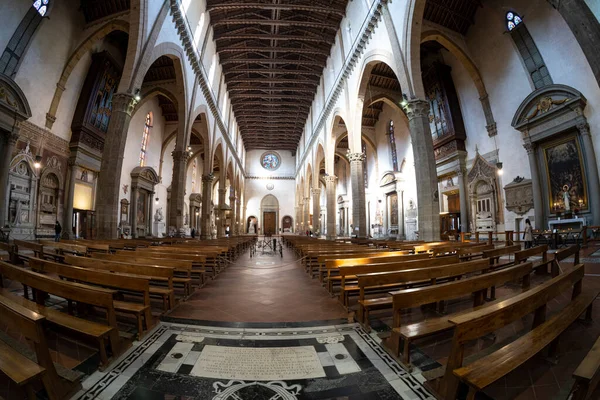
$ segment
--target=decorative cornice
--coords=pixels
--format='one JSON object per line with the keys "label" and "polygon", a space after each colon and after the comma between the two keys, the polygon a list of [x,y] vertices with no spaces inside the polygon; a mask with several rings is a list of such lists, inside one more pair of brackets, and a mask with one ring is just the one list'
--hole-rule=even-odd
{"label": "decorative cornice", "polygon": [[257,180],[295,180],[295,176],[246,176],[246,179]]}
{"label": "decorative cornice", "polygon": [[334,175],[328,175],[323,178],[326,183],[335,183],[338,178]]}
{"label": "decorative cornice", "polygon": [[55,135],[50,131],[44,128],[38,126],[28,121],[23,121],[20,125],[19,135],[21,140],[25,142],[29,141],[32,146],[43,149],[47,149],[57,154],[67,157],[70,155],[69,142]]}
{"label": "decorative cornice", "polygon": [[182,10],[182,6],[179,0],[170,0],[171,5],[170,9],[176,29],[178,32],[189,62],[197,77],[205,99],[216,121],[223,138],[229,147],[233,156],[236,161],[241,172],[245,177],[245,171],[241,161],[229,136],[224,122],[213,93],[208,84],[207,74],[202,63],[201,58],[195,45],[192,32]]}
{"label": "decorative cornice", "polygon": [[404,109],[407,115],[409,121],[415,118],[428,118],[430,109],[429,102],[421,99],[414,100],[408,101]]}
{"label": "decorative cornice", "polygon": [[301,158],[296,171],[296,176],[300,171],[306,158],[310,152],[308,149],[311,149],[318,136],[318,133],[325,123],[332,111],[342,91],[344,84],[357,63],[372,35],[377,24],[381,19],[383,6],[387,0],[375,0],[370,9],[368,14],[363,23],[362,28],[362,34],[357,37],[353,45],[354,49],[347,58],[341,70],[336,79],[336,83],[333,86],[326,101],[326,105],[322,110],[315,127],[312,131],[311,138],[308,145],[304,147],[304,152]]}

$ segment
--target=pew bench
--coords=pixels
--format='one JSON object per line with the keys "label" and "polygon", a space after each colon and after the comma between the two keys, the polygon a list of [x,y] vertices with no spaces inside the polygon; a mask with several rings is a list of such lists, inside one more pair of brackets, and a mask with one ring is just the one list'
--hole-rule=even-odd
{"label": "pew bench", "polygon": [[533,262],[534,268],[537,273],[548,273],[548,266],[552,264],[553,260],[548,259],[548,245],[540,245],[532,248],[519,251],[515,252],[514,263],[516,264],[527,261],[528,257],[541,256],[543,260],[537,260]]}
{"label": "pew bench", "polygon": [[[18,240],[13,241],[14,248],[15,253],[20,262],[26,261],[29,257],[33,256],[35,257],[42,258],[44,253],[44,249],[43,245],[36,243],[26,241]],[[27,251],[26,253],[22,251]]]}
{"label": "pew bench", "polygon": [[571,391],[572,396],[571,400],[589,400],[594,392],[600,380],[600,338],[598,338],[592,348],[580,364],[573,374],[575,381],[574,385]]}
{"label": "pew bench", "polygon": [[580,245],[574,245],[567,248],[558,251],[554,253],[554,261],[551,265],[551,273],[552,277],[557,277],[560,273],[561,268],[559,263],[572,256],[574,257],[573,262],[573,266],[579,264],[580,254]]}

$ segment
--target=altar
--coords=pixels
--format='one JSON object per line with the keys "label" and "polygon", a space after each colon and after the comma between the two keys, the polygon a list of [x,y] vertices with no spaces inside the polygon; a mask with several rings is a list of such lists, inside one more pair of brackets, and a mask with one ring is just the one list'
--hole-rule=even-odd
{"label": "altar", "polygon": [[585,218],[572,218],[570,219],[563,219],[551,220],[548,222],[549,228],[551,231],[555,229],[560,230],[581,230],[583,226],[586,226],[586,222]]}

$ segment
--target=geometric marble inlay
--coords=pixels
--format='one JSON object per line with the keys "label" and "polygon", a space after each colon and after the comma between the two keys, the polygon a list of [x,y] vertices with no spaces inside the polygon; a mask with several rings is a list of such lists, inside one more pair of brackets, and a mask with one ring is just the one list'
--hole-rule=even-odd
{"label": "geometric marble inlay", "polygon": [[218,346],[207,345],[203,349],[199,358],[189,375],[198,377],[259,381],[290,380],[326,377],[326,375],[314,347],[310,346],[262,348],[253,348]]}

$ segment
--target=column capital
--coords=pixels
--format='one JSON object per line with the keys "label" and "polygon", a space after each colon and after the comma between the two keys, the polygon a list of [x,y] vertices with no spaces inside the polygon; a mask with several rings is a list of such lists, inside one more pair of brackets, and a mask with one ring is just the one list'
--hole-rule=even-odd
{"label": "column capital", "polygon": [[528,154],[532,154],[535,150],[536,146],[534,143],[530,142],[525,142],[523,145]]}
{"label": "column capital", "polygon": [[362,162],[366,159],[366,155],[365,154],[361,152],[362,153],[348,153],[347,156],[348,159],[351,163],[356,162]]}
{"label": "column capital", "polygon": [[310,196],[306,197],[304,199],[304,204],[306,205],[310,203]]}
{"label": "column capital", "polygon": [[497,135],[497,125],[495,122],[491,124],[486,126],[486,128],[489,137],[493,137]]}
{"label": "column capital", "polygon": [[232,203],[236,201],[236,197],[234,196],[230,196],[229,198]]}
{"label": "column capital", "polygon": [[227,189],[225,188],[219,188],[218,191],[219,194],[221,194],[225,195],[227,191]]}
{"label": "column capital", "polygon": [[112,102],[112,112],[124,112],[131,116],[135,107],[138,102],[132,94],[126,93],[118,93],[113,95]]}
{"label": "column capital", "polygon": [[425,100],[421,99],[415,99],[407,102],[404,107],[408,120],[411,120],[415,118],[428,118],[430,109],[429,102]]}
{"label": "column capital", "polygon": [[328,175],[323,178],[326,183],[326,184],[331,183],[335,183],[338,178],[337,176],[333,175]]}
{"label": "column capital", "polygon": [[312,191],[311,192],[313,196],[320,196],[321,190],[320,188],[314,188],[310,190]]}
{"label": "column capital", "polygon": [[209,183],[214,181],[215,180],[215,176],[211,173],[212,174],[204,175],[202,176],[202,180],[203,182],[207,182]]}
{"label": "column capital", "polygon": [[589,136],[590,134],[589,126],[587,122],[585,122],[577,125],[577,128],[582,136]]}
{"label": "column capital", "polygon": [[184,150],[174,150],[172,153],[172,154],[174,161],[179,162],[187,162],[187,161],[189,158],[189,152]]}

